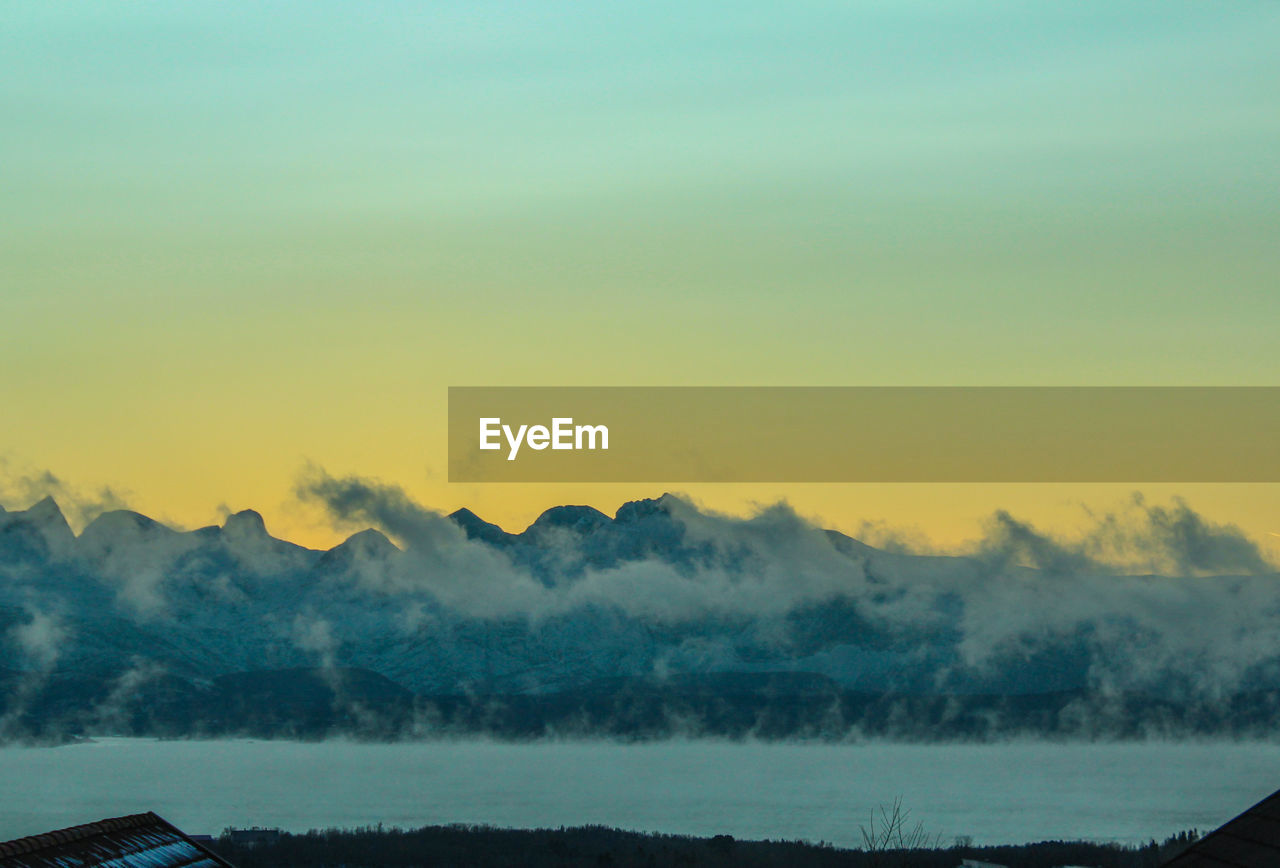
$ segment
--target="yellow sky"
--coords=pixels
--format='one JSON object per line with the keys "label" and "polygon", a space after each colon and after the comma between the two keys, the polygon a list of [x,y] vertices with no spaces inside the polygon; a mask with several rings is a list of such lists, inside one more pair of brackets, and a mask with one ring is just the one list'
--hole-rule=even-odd
{"label": "yellow sky", "polygon": [[[261,509],[275,533],[320,546],[338,538],[292,500],[293,483],[307,462],[400,484],[424,504],[446,510],[464,505],[514,530],[557,502],[588,502],[610,513],[624,500],[661,494],[661,486],[450,486],[444,481],[446,388],[458,385],[1274,385],[1280,382],[1280,217],[1273,198],[1280,179],[1280,13],[1273,4],[1185,4],[1033,8],[1009,15],[922,7],[740,4],[574,10],[520,3],[489,14],[466,5],[426,4],[383,16],[319,7],[292,15],[195,3],[175,7],[104,4],[90,13],[40,4],[14,9],[0,39],[0,453],[12,475],[47,469],[86,491],[109,484],[141,511],[191,527],[218,520],[220,507]],[[697,486],[686,490],[709,507],[737,512],[782,496],[830,526],[853,531],[864,518],[917,527],[944,542],[975,536],[982,517],[999,507],[1055,528],[1077,521],[1079,500],[1105,508],[1134,487],[914,486]],[[1181,493],[1213,520],[1235,522],[1259,539],[1280,528],[1280,498],[1273,486],[1144,488],[1154,499]]]}

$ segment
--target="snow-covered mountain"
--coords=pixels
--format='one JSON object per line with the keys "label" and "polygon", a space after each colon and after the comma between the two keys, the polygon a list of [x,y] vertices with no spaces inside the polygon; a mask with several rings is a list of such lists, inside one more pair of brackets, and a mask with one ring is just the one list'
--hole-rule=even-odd
{"label": "snow-covered mountain", "polygon": [[50,720],[79,731],[93,728],[234,731],[248,720],[265,732],[311,731],[317,703],[349,725],[431,728],[430,720],[464,728],[525,719],[561,725],[611,716],[616,731],[649,732],[655,720],[672,721],[671,701],[712,729],[749,730],[767,718],[782,734],[866,727],[1000,726],[999,713],[1052,731],[1090,728],[1107,715],[1121,729],[1270,727],[1280,675],[1280,584],[1274,574],[1133,577],[1089,562],[1032,569],[1006,551],[943,558],[885,551],[806,522],[782,505],[745,519],[708,513],[673,495],[623,504],[612,517],[585,505],[549,508],[525,531],[512,534],[464,509],[447,517],[353,481],[328,503],[337,521],[372,524],[329,551],[313,551],[271,536],[258,512],[240,511],[220,525],[182,532],[130,511],[104,512],[76,536],[50,498],[21,511],[0,511],[0,737],[39,729]]}

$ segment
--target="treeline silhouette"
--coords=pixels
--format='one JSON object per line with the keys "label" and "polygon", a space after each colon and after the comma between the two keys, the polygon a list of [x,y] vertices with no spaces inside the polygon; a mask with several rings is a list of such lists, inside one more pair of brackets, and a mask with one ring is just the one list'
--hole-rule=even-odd
{"label": "treeline silhouette", "polygon": [[1138,847],[1080,842],[1045,842],[1013,846],[945,848],[879,852],[841,849],[822,842],[737,840],[724,834],[709,838],[625,831],[601,826],[551,829],[521,830],[469,825],[448,825],[406,830],[377,827],[316,831],[300,834],[283,833],[270,841],[237,843],[225,832],[211,847],[240,868],[280,868],[297,866],[359,868],[366,866],[428,866],[467,868],[600,868],[657,868],[661,866],[694,866],[710,868],[956,868],[964,857],[1021,868],[1054,868],[1065,865],[1095,866],[1099,868],[1154,868],[1195,841],[1195,832],[1185,832],[1161,842]]}

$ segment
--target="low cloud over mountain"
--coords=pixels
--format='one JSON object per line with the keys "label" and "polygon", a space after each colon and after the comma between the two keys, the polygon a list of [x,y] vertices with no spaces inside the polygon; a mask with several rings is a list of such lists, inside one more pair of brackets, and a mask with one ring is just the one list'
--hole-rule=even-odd
{"label": "low cloud over mountain", "polygon": [[[1093,530],[1076,540],[1058,540],[1002,512],[991,518],[988,535],[965,556],[918,553],[900,542],[880,549],[808,522],[782,503],[743,518],[715,514],[673,495],[623,504],[612,517],[584,506],[555,506],[521,533],[509,533],[464,509],[447,516],[414,503],[401,489],[370,480],[332,477],[315,468],[299,482],[298,496],[322,506],[352,537],[329,551],[313,551],[272,537],[255,511],[231,514],[223,524],[182,533],[129,510],[105,510],[75,536],[52,498],[0,516],[1,738],[48,730],[296,733],[347,725],[366,732],[427,732],[439,727],[664,732],[678,715],[694,715],[706,729],[785,733],[909,730],[916,735],[1027,728],[1055,731],[1234,731],[1272,724],[1280,688],[1280,576],[1239,529],[1213,524],[1180,501],[1154,506],[1137,497],[1122,510],[1097,516]],[[250,709],[249,694],[286,711],[228,718],[226,708]],[[315,686],[328,717],[288,692]]]}

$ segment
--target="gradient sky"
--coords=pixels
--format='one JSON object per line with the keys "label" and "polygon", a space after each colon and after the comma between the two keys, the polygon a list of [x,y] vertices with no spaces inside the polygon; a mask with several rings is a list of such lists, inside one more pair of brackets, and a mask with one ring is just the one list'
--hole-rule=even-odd
{"label": "gradient sky", "polygon": [[[0,454],[10,475],[47,469],[87,490],[111,484],[138,510],[191,526],[218,520],[219,506],[260,508],[274,532],[321,545],[337,537],[290,499],[304,463],[396,481],[428,506],[465,506],[515,528],[557,501],[589,502],[611,513],[621,501],[661,493],[624,486],[450,486],[444,481],[446,388],[450,385],[1280,385],[1280,6],[1274,2],[940,3],[532,3],[6,4],[0,54]],[[845,530],[870,517],[918,526],[942,540],[973,534],[979,518],[1000,505],[1048,524],[1070,522],[1080,500],[1106,505],[1136,486],[831,486],[684,486],[707,505],[732,510],[779,496]],[[1155,498],[1183,492],[1202,511],[1262,536],[1280,529],[1277,486],[1145,486]]]}

